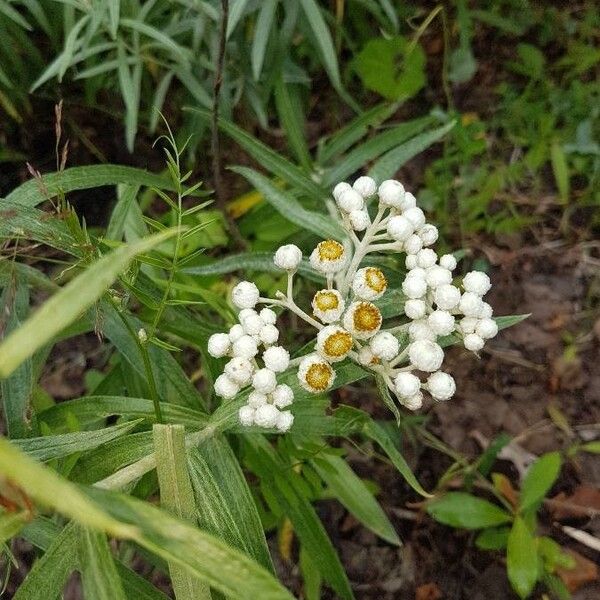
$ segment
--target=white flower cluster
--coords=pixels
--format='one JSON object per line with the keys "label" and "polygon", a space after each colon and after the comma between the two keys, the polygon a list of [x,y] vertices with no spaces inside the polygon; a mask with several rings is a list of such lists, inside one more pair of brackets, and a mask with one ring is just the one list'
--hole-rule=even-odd
{"label": "white flower cluster", "polygon": [[[254,425],[266,428],[275,428],[282,432],[288,431],[293,422],[293,414],[288,410],[281,410],[292,404],[294,397],[293,390],[287,385],[277,383],[277,375],[288,368],[290,360],[289,352],[283,347],[276,345],[279,337],[279,331],[276,326],[277,315],[271,308],[264,308],[258,312],[254,309],[259,300],[259,291],[254,283],[243,281],[233,288],[232,300],[240,310],[238,317],[239,322],[231,327],[228,333],[218,333],[211,336],[208,342],[208,353],[215,358],[229,357],[223,373],[215,380],[214,389],[216,394],[225,399],[232,399],[244,388],[251,386],[253,390],[248,394],[247,403],[239,409],[240,424],[247,426]],[[263,366],[259,366],[259,359]]]}
{"label": "white flower cluster", "polygon": [[[293,279],[303,259],[301,250],[293,244],[282,246],[275,253],[274,264],[288,273],[287,293],[278,292],[276,298],[260,298],[258,290],[252,282],[241,282],[233,289],[233,303],[240,308],[239,323],[226,334],[217,334],[210,339],[209,352],[214,356],[232,356],[214,389],[224,398],[231,398],[245,385],[252,384],[253,389],[239,415],[242,424],[276,428],[285,432],[294,419],[289,411],[278,411],[292,403],[293,393],[287,385],[277,385],[276,375],[290,367],[289,352],[275,344],[278,338],[274,312],[267,307],[258,313],[253,309],[259,303],[286,308],[317,329],[314,352],[298,360],[298,381],[305,390],[315,393],[325,392],[335,382],[335,364],[347,358],[380,375],[404,407],[415,410],[422,406],[424,390],[436,401],[446,401],[454,395],[457,386],[452,376],[440,370],[445,356],[439,339],[451,335],[460,339],[468,350],[478,352],[498,331],[491,306],[482,299],[492,286],[486,273],[472,271],[458,281],[454,274],[457,264],[452,254],[439,257],[431,247],[438,239],[438,228],[428,223],[414,196],[395,180],[384,181],[379,187],[371,177],[360,177],[351,185],[344,182],[335,186],[333,196],[349,239],[340,241],[329,239],[320,242],[308,257],[310,266],[325,277],[327,285],[316,292],[311,302],[312,314],[308,314],[297,305],[293,297]],[[386,277],[379,267],[363,264],[368,254],[404,252],[407,272],[401,287],[406,300],[396,316],[402,320],[383,330],[383,317],[377,304],[388,288]],[[261,343],[265,349],[261,357],[264,367],[259,368],[255,358]]]}

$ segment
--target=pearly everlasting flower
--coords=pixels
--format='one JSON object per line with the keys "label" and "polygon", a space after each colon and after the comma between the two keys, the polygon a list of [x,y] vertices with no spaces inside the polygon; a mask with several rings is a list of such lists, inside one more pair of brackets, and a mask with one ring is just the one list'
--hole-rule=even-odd
{"label": "pearly everlasting flower", "polygon": [[415,196],[409,192],[405,192],[404,198],[402,200],[400,209],[403,211],[416,207],[417,203]]}
{"label": "pearly everlasting flower", "polygon": [[352,290],[357,297],[365,300],[372,301],[381,297],[385,292],[387,288],[387,280],[384,274],[379,268],[371,267],[366,267],[358,270],[355,275],[352,284]]}
{"label": "pearly everlasting flower", "polygon": [[318,393],[323,392],[330,388],[333,383],[335,376],[335,372],[329,363],[317,354],[312,354],[305,357],[300,363],[298,373],[298,379],[301,386],[306,390],[313,393]]}
{"label": "pearly everlasting flower", "polygon": [[455,317],[447,311],[440,310],[436,310],[429,315],[427,321],[429,326],[433,332],[437,335],[443,336],[451,334],[455,328]]}
{"label": "pearly everlasting flower", "polygon": [[389,361],[395,358],[399,352],[399,341],[395,336],[388,332],[378,332],[370,341],[370,347],[373,355],[381,360]]}
{"label": "pearly everlasting flower", "polygon": [[349,220],[353,230],[360,232],[365,230],[370,225],[371,221],[368,212],[365,210],[356,210],[349,213]]}
{"label": "pearly everlasting flower", "polygon": [[419,393],[421,384],[419,378],[411,373],[407,372],[400,372],[396,377],[394,381],[395,389],[399,397],[406,398],[411,397]]}
{"label": "pearly everlasting flower", "polygon": [[293,403],[294,395],[293,390],[288,385],[284,384],[278,384],[271,395],[272,399],[272,403],[278,408],[285,408]]}
{"label": "pearly everlasting flower", "polygon": [[232,300],[235,306],[242,309],[247,308],[254,308],[258,301],[260,295],[257,287],[254,283],[247,281],[242,281],[235,286],[232,291]]}
{"label": "pearly everlasting flower", "polygon": [[404,311],[407,317],[411,319],[422,319],[426,314],[427,309],[426,304],[423,300],[417,299],[410,299],[405,302]]}
{"label": "pearly everlasting flower", "polygon": [[319,243],[310,256],[310,262],[312,267],[316,270],[322,273],[335,273],[343,269],[347,261],[347,255],[342,244],[334,240],[326,240]]}
{"label": "pearly everlasting flower", "polygon": [[434,289],[442,285],[446,285],[451,284],[452,280],[452,272],[438,265],[434,265],[427,269],[426,275],[426,279],[427,283],[430,288]]}
{"label": "pearly everlasting flower", "polygon": [[359,302],[353,302],[348,308],[343,318],[343,324],[345,329],[358,339],[368,339],[377,333],[381,327],[382,317],[378,308],[370,302],[361,301]]}
{"label": "pearly everlasting flower", "polygon": [[216,395],[225,399],[230,399],[236,396],[240,389],[238,384],[234,381],[226,374],[220,374],[217,378],[214,383],[214,390]]}
{"label": "pearly everlasting flower", "polygon": [[229,335],[229,340],[233,343],[240,339],[245,333],[244,329],[241,324],[238,323],[234,325],[229,329],[228,337]]}
{"label": "pearly everlasting flower", "polygon": [[458,327],[461,333],[465,334],[474,333],[479,321],[476,317],[464,317],[460,322]]}
{"label": "pearly everlasting flower", "polygon": [[265,307],[259,312],[260,317],[265,325],[275,325],[277,320],[277,316],[275,312],[271,309]]}
{"label": "pearly everlasting flower", "polygon": [[264,323],[259,314],[252,310],[252,314],[248,314],[243,317],[240,320],[245,333],[249,335],[258,335],[260,331],[264,325]]}
{"label": "pearly everlasting flower", "polygon": [[352,188],[342,191],[337,199],[337,203],[340,209],[346,213],[351,213],[352,211],[364,209],[364,198],[359,192]]}
{"label": "pearly everlasting flower", "polygon": [[417,258],[416,254],[407,254],[405,261],[405,265],[406,269],[411,270],[416,268],[417,266]]}
{"label": "pearly everlasting flower", "polygon": [[426,320],[417,320],[412,322],[409,326],[409,337],[411,341],[421,340],[425,340],[436,341],[436,334],[430,326]]}
{"label": "pearly everlasting flower", "polygon": [[423,247],[423,242],[419,236],[415,234],[408,237],[404,243],[404,250],[408,255],[417,254]]}
{"label": "pearly everlasting flower", "polygon": [[324,289],[317,292],[313,298],[312,304],[313,312],[318,319],[325,323],[331,323],[339,320],[345,308],[345,303],[340,294],[337,290],[332,290]]}
{"label": "pearly everlasting flower", "polygon": [[427,282],[423,279],[419,277],[414,276],[412,277],[408,277],[403,281],[402,286],[402,290],[405,296],[410,299],[417,299],[421,298],[426,294],[427,290]]}
{"label": "pearly everlasting flower", "polygon": [[288,368],[290,360],[289,352],[285,348],[278,346],[272,346],[264,351],[262,357],[266,368],[276,373],[284,372]]}
{"label": "pearly everlasting flower", "polygon": [[478,316],[480,319],[491,318],[493,314],[493,309],[490,304],[486,302],[482,302]]}
{"label": "pearly everlasting flower", "polygon": [[441,371],[438,371],[431,374],[427,380],[426,387],[433,398],[438,401],[445,401],[450,399],[454,394],[456,390],[456,385],[453,377],[448,374]]}
{"label": "pearly everlasting flower", "polygon": [[337,201],[343,192],[352,189],[352,186],[346,182],[339,182],[334,188],[332,194],[335,200]]}
{"label": "pearly everlasting flower", "polygon": [[364,366],[368,366],[376,364],[379,364],[380,360],[374,354],[370,346],[365,345],[359,350],[358,355],[358,360],[360,364]]}
{"label": "pearly everlasting flower", "polygon": [[425,225],[426,219],[425,215],[421,209],[417,207],[413,207],[404,211],[403,215],[407,220],[411,222],[415,230],[419,230],[421,228]]}
{"label": "pearly everlasting flower", "polygon": [[398,210],[402,210],[402,202],[405,195],[405,191],[403,186],[399,181],[393,180],[386,180],[380,184],[378,190],[380,205],[392,207]]}
{"label": "pearly everlasting flower", "polygon": [[444,354],[442,349],[437,343],[426,340],[418,340],[410,344],[409,349],[409,355],[410,363],[417,369],[422,371],[431,372],[438,370],[443,362]]}
{"label": "pearly everlasting flower", "polygon": [[254,424],[255,409],[247,405],[245,405],[239,408],[238,415],[241,426],[250,426]]}
{"label": "pearly everlasting flower", "polygon": [[417,410],[421,408],[423,404],[423,393],[419,392],[412,396],[405,398],[401,398],[401,403],[408,409],[413,411]]}
{"label": "pearly everlasting flower", "polygon": [[253,390],[249,395],[247,401],[247,405],[255,409],[263,405],[268,403],[268,399],[267,395],[257,391]]}
{"label": "pearly everlasting flower", "polygon": [[424,246],[429,246],[433,244],[437,241],[439,234],[437,227],[430,224],[426,224],[415,233],[420,237],[422,241]]}
{"label": "pearly everlasting flower", "polygon": [[366,176],[362,176],[355,181],[353,185],[353,189],[359,193],[362,197],[366,199],[372,196],[376,193],[377,189],[377,185],[374,179],[370,177]]}
{"label": "pearly everlasting flower", "polygon": [[250,360],[238,356],[231,359],[226,365],[224,371],[227,376],[233,381],[240,386],[246,385],[251,381],[254,371],[254,367]]}
{"label": "pearly everlasting flower", "polygon": [[271,324],[268,324],[263,326],[259,332],[258,336],[261,342],[267,345],[275,344],[278,340],[279,336],[279,331],[276,326]]}
{"label": "pearly everlasting flower", "polygon": [[433,250],[428,248],[424,248],[417,253],[417,263],[418,267],[425,269],[432,267],[436,264],[437,260],[437,254]]}
{"label": "pearly everlasting flower", "polygon": [[434,297],[434,301],[439,309],[446,310],[453,310],[457,306],[461,299],[461,294],[459,289],[452,285],[442,285],[435,290]]}
{"label": "pearly everlasting flower", "polygon": [[275,372],[268,368],[262,368],[255,373],[252,379],[252,385],[256,391],[264,394],[268,394],[274,391],[277,384]]}
{"label": "pearly everlasting flower", "polygon": [[227,355],[231,349],[231,342],[230,338],[227,334],[223,333],[217,333],[210,336],[207,348],[208,352],[211,356],[215,358],[219,358],[223,357]]}
{"label": "pearly everlasting flower", "polygon": [[252,336],[245,334],[233,343],[233,355],[239,357],[250,359],[255,357],[258,352],[258,343]]}
{"label": "pearly everlasting flower", "polygon": [[334,325],[328,325],[319,331],[317,338],[316,349],[318,354],[330,362],[338,362],[344,359],[348,354],[352,348],[353,344],[353,339],[351,334],[341,327]]}
{"label": "pearly everlasting flower", "polygon": [[468,317],[477,317],[481,309],[481,298],[477,295],[471,292],[465,292],[462,296],[459,303],[458,307],[461,313]]}
{"label": "pearly everlasting flower", "polygon": [[279,247],[274,256],[274,264],[279,268],[291,272],[296,271],[302,260],[302,251],[295,244],[290,244]]}
{"label": "pearly everlasting flower", "polygon": [[477,271],[471,271],[463,278],[463,287],[466,291],[477,295],[481,297],[487,293],[491,287],[491,283],[487,274]]}
{"label": "pearly everlasting flower", "polygon": [[279,415],[278,409],[274,406],[270,404],[266,404],[261,406],[255,410],[254,419],[255,424],[261,427],[267,428],[271,428],[276,426]]}
{"label": "pearly everlasting flower", "polygon": [[414,232],[414,225],[405,217],[401,215],[391,217],[387,225],[387,232],[389,236],[395,240],[404,242],[412,236]]}
{"label": "pearly everlasting flower", "polygon": [[440,257],[439,261],[439,265],[447,270],[452,271],[456,268],[457,264],[456,258],[451,254],[447,254]]}
{"label": "pearly everlasting flower", "polygon": [[475,333],[485,340],[486,339],[490,339],[496,336],[498,332],[498,325],[493,319],[489,318],[486,318],[479,320],[475,328]]}
{"label": "pearly everlasting flower", "polygon": [[293,423],[294,419],[294,415],[289,411],[283,411],[278,414],[277,419],[275,425],[278,431],[282,433],[287,432],[291,427]]}
{"label": "pearly everlasting flower", "polygon": [[463,340],[464,346],[466,349],[471,351],[476,352],[480,351],[483,347],[485,342],[483,338],[478,335],[474,333],[472,333],[465,336]]}

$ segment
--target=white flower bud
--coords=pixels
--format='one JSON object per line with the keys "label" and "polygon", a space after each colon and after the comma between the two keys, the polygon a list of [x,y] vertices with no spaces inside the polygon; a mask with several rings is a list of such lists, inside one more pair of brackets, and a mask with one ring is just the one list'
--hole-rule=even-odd
{"label": "white flower bud", "polygon": [[327,361],[316,354],[312,354],[307,356],[300,362],[298,373],[298,379],[301,386],[306,390],[313,393],[323,392],[330,388],[335,378],[335,372]]}
{"label": "white flower bud", "polygon": [[475,333],[485,340],[486,339],[490,339],[496,336],[498,332],[498,328],[497,324],[493,319],[489,318],[484,318],[479,321],[475,329]]}
{"label": "white flower bud", "polygon": [[225,374],[220,374],[217,378],[214,383],[214,390],[216,395],[225,399],[230,399],[234,397],[238,394],[240,388],[230,377]]}
{"label": "white flower bud", "polygon": [[366,345],[359,350],[358,355],[358,361],[361,365],[365,366],[369,366],[378,363],[378,358],[374,354],[370,347]]}
{"label": "white flower bud", "polygon": [[410,299],[405,302],[404,311],[407,317],[414,320],[423,318],[426,314],[427,307],[423,300],[414,299]]}
{"label": "white flower bud", "polygon": [[456,268],[457,264],[456,258],[451,254],[447,254],[442,256],[439,260],[439,265],[447,270],[452,271]]}
{"label": "white flower bud", "polygon": [[366,267],[358,270],[355,275],[352,284],[352,290],[357,297],[362,299],[372,301],[381,297],[387,289],[387,280],[381,269],[374,267]]}
{"label": "white flower bud", "polygon": [[356,210],[349,213],[349,219],[352,229],[359,232],[364,231],[371,223],[369,215],[366,210]]}
{"label": "white flower bud", "polygon": [[229,340],[233,343],[242,337],[245,333],[242,325],[238,323],[232,326],[229,330]]}
{"label": "white flower bud", "polygon": [[423,269],[427,269],[435,265],[437,261],[437,254],[433,250],[428,248],[424,248],[418,252],[417,257],[417,265]]}
{"label": "white flower bud", "polygon": [[337,204],[341,210],[347,213],[351,213],[352,211],[359,210],[363,209],[364,205],[364,198],[360,193],[353,189],[350,189],[343,191],[337,200]]}
{"label": "white flower bud", "polygon": [[387,232],[390,237],[398,241],[407,241],[414,232],[414,225],[407,219],[403,216],[397,215],[390,218],[387,227]]}
{"label": "white flower bud", "polygon": [[223,333],[217,333],[212,335],[211,335],[208,341],[208,352],[212,357],[216,358],[220,358],[227,355],[231,348],[231,342],[230,338],[227,334]]}
{"label": "white flower bud", "polygon": [[254,423],[255,409],[247,405],[245,405],[239,408],[238,415],[240,424],[245,427],[252,426]]}
{"label": "white flower bud", "polygon": [[431,224],[426,224],[417,231],[417,235],[421,238],[424,246],[429,246],[435,243],[439,236],[438,228]]}
{"label": "white flower bud", "polygon": [[260,295],[257,287],[254,283],[247,281],[242,281],[235,286],[232,291],[232,300],[235,306],[242,309],[247,308],[254,308],[258,301]]}
{"label": "white flower bud", "polygon": [[342,244],[334,240],[326,240],[319,243],[310,256],[310,262],[312,267],[319,272],[327,274],[338,272],[346,266],[347,260],[347,255]]}
{"label": "white flower bud", "polygon": [[406,191],[404,197],[401,202],[400,211],[404,211],[408,210],[417,206],[417,202],[415,196],[410,192]]}
{"label": "white flower bud", "polygon": [[254,367],[250,360],[238,356],[231,359],[226,365],[224,371],[227,376],[236,383],[241,386],[247,385],[250,381],[254,372]]}
{"label": "white flower bud", "polygon": [[374,356],[385,361],[389,361],[395,358],[399,352],[399,341],[395,336],[388,332],[378,332],[370,341],[370,346]]}
{"label": "white flower bud", "polygon": [[259,314],[252,308],[245,308],[241,310],[240,310],[238,314],[238,320],[241,325],[245,319],[251,316],[255,316]]}
{"label": "white flower bud", "polygon": [[338,291],[334,289],[324,289],[317,292],[313,298],[312,303],[313,311],[316,317],[324,323],[331,323],[339,320],[345,308],[345,303]]}
{"label": "white flower bud", "polygon": [[279,413],[277,417],[276,426],[277,430],[282,433],[287,432],[291,427],[293,423],[294,419],[294,415],[289,411],[284,411]]}
{"label": "white flower bud", "polygon": [[343,328],[336,325],[328,325],[319,331],[317,337],[316,350],[321,356],[330,362],[338,362],[344,359],[348,354],[352,348],[353,344],[353,339],[351,334]]}
{"label": "white flower bud", "polygon": [[270,345],[276,343],[279,338],[279,331],[275,325],[267,324],[262,327],[259,333],[259,338],[262,343],[266,345]]}
{"label": "white flower bud", "polygon": [[404,243],[404,251],[409,255],[417,254],[423,247],[423,243],[421,239],[417,234],[412,234]]}
{"label": "white flower bud", "polygon": [[450,399],[454,394],[456,390],[456,385],[453,377],[448,374],[441,371],[437,371],[429,376],[426,386],[429,392],[434,399],[438,401],[445,401]]}
{"label": "white flower bud", "polygon": [[426,277],[427,283],[432,289],[434,289],[442,285],[446,285],[451,284],[452,280],[452,272],[438,265],[435,265],[427,269]]}
{"label": "white flower bud", "polygon": [[402,398],[407,398],[419,394],[421,383],[418,377],[409,372],[400,372],[396,377],[394,381],[395,389],[398,396]]}
{"label": "white flower bud", "polygon": [[263,321],[259,315],[254,311],[251,312],[254,314],[249,314],[242,318],[240,320],[246,334],[251,335],[258,335],[260,331],[264,325]]}
{"label": "white flower bud", "polygon": [[378,189],[379,200],[382,205],[402,210],[402,203],[405,193],[403,185],[398,180],[387,180],[382,182]]}
{"label": "white flower bud", "polygon": [[410,344],[409,349],[409,355],[410,363],[416,368],[422,371],[432,372],[438,370],[443,362],[444,354],[442,349],[437,343],[426,340],[419,340]]}
{"label": "white flower bud", "polygon": [[288,368],[290,360],[289,352],[285,348],[278,346],[272,346],[265,350],[262,356],[265,366],[269,369],[277,373],[279,372],[283,372]]}
{"label": "white flower bud", "polygon": [[471,292],[481,297],[487,293],[491,287],[490,279],[486,273],[478,271],[471,271],[463,278],[463,287],[467,292]]}
{"label": "white flower bud", "polygon": [[478,316],[480,319],[491,318],[493,314],[493,309],[490,304],[486,302],[482,302],[480,310]]}
{"label": "white flower bud", "polygon": [[418,299],[423,297],[427,291],[427,283],[423,278],[415,276],[405,278],[402,284],[402,290],[405,296],[410,299]]}
{"label": "white flower bud", "polygon": [[471,292],[465,292],[462,296],[459,303],[459,309],[465,316],[470,317],[477,317],[481,309],[481,305],[482,301],[479,296]]}
{"label": "white flower bud", "polygon": [[408,329],[410,341],[425,340],[436,341],[436,335],[435,333],[428,324],[426,320],[419,320],[411,322]]}
{"label": "white flower bud", "polygon": [[275,372],[267,368],[257,370],[252,379],[252,385],[256,391],[265,394],[273,392],[277,384]]}
{"label": "white flower bud", "polygon": [[354,182],[353,187],[362,197],[366,199],[372,196],[376,193],[377,189],[377,185],[374,179],[371,178],[371,177],[365,176],[360,177]]}
{"label": "white flower bud", "polygon": [[337,202],[342,193],[353,188],[352,187],[349,183],[345,182],[339,182],[334,188],[332,194],[334,198]]}
{"label": "white flower bud", "polygon": [[452,285],[442,285],[437,288],[434,293],[434,300],[438,307],[443,310],[452,310],[457,306],[461,299],[461,294],[459,289]]}
{"label": "white flower bud", "polygon": [[256,340],[252,336],[248,335],[244,335],[233,343],[233,355],[249,359],[253,358],[258,352],[258,345]]}
{"label": "white flower bud", "polygon": [[250,392],[248,397],[247,404],[254,409],[255,409],[263,405],[268,403],[268,399],[267,395],[254,390]]}
{"label": "white flower bud", "polygon": [[401,399],[401,404],[408,409],[412,411],[418,410],[422,407],[423,403],[423,396],[422,392],[419,392],[413,396],[406,398]]}
{"label": "white flower bud", "polygon": [[285,384],[278,384],[271,395],[273,404],[278,408],[284,408],[292,404],[294,399],[294,394],[292,388]]}
{"label": "white flower bud", "polygon": [[466,317],[460,320],[459,329],[464,335],[474,333],[477,325],[480,321],[474,317]]}
{"label": "white flower bud", "polygon": [[455,326],[455,317],[447,311],[440,310],[436,310],[429,315],[428,320],[428,325],[436,335],[440,335],[443,336],[451,334],[454,330]]}
{"label": "white flower bud", "polygon": [[278,248],[274,256],[274,264],[279,268],[291,272],[296,271],[302,260],[302,252],[299,247],[293,244],[288,244]]}
{"label": "white flower bud", "polygon": [[483,348],[485,343],[483,338],[478,335],[474,333],[472,333],[465,336],[463,342],[466,349],[474,352],[478,352]]}
{"label": "white flower bud", "polygon": [[138,330],[138,340],[139,340],[141,344],[145,344],[148,340],[148,336],[146,331],[143,327]]}
{"label": "white flower bud", "polygon": [[[407,272],[406,277],[408,278],[417,277],[421,279],[425,280],[427,273],[427,271],[421,267],[415,266],[414,268]],[[415,257],[416,260],[416,255],[410,255]]]}
{"label": "white flower bud", "polygon": [[276,407],[270,404],[265,404],[256,409],[254,417],[254,423],[258,426],[265,428],[271,428],[275,427],[280,413]]}
{"label": "white flower bud", "polygon": [[417,267],[417,258],[416,254],[407,254],[405,260],[405,267],[409,270],[411,270]]}
{"label": "white flower bud", "polygon": [[260,317],[265,325],[275,325],[277,320],[277,315],[272,309],[264,307],[260,312]]}
{"label": "white flower bud", "polygon": [[343,320],[344,328],[352,334],[356,339],[368,339],[377,333],[382,323],[382,315],[378,308],[370,302],[361,301],[359,302],[353,302],[349,307],[344,315]]}
{"label": "white flower bud", "polygon": [[424,212],[418,207],[414,207],[406,210],[401,214],[412,223],[415,230],[419,230],[421,228],[425,225],[426,219]]}

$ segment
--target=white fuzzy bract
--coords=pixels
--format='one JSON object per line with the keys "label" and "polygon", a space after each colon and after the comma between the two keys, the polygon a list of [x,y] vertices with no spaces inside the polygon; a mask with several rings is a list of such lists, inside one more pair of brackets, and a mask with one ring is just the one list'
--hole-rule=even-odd
{"label": "white fuzzy bract", "polygon": [[225,399],[230,399],[236,396],[240,389],[239,385],[234,381],[226,374],[221,374],[216,378],[214,385],[214,390],[216,395]]}
{"label": "white fuzzy bract", "polygon": [[405,194],[404,186],[398,180],[386,180],[380,184],[378,189],[379,201],[381,205],[390,207],[398,210],[402,210],[402,204]]}
{"label": "white fuzzy bract", "polygon": [[310,262],[312,267],[318,271],[327,274],[335,273],[344,268],[347,262],[347,254],[342,244],[334,240],[326,240],[319,243],[310,256]]}
{"label": "white fuzzy bract", "polygon": [[471,271],[463,278],[463,287],[466,292],[471,292],[481,297],[487,293],[491,287],[491,283],[487,274],[479,271]]}
{"label": "white fuzzy bract", "polygon": [[260,296],[259,290],[254,283],[247,281],[242,281],[235,286],[232,291],[232,300],[235,306],[242,309],[247,308],[254,308],[256,305]]}
{"label": "white fuzzy bract", "polygon": [[217,333],[210,336],[208,343],[207,349],[209,354],[215,358],[219,358],[223,357],[227,355],[231,349],[231,340],[228,334],[222,333]]}
{"label": "white fuzzy bract", "polygon": [[304,357],[299,366],[298,373],[298,379],[301,386],[306,390],[313,393],[323,392],[330,388],[333,383],[335,376],[335,372],[329,363],[317,354],[312,354]]}
{"label": "white fuzzy bract", "polygon": [[443,362],[444,354],[442,349],[437,343],[427,340],[418,340],[411,343],[408,351],[410,362],[416,369],[427,372],[432,372],[438,370]]}
{"label": "white fuzzy bract", "polygon": [[374,356],[384,361],[389,361],[395,358],[399,352],[399,341],[395,336],[386,331],[377,333],[370,341],[370,347]]}
{"label": "white fuzzy bract", "polygon": [[356,297],[365,300],[372,301],[381,297],[385,292],[387,288],[387,280],[383,273],[379,268],[373,267],[366,267],[358,270],[355,275],[352,282],[352,289]]}
{"label": "white fuzzy bract", "polygon": [[275,372],[268,368],[262,368],[255,373],[252,379],[252,387],[258,392],[265,394],[269,394],[275,390],[277,383]]}
{"label": "white fuzzy bract", "polygon": [[353,189],[357,191],[362,197],[366,199],[372,196],[376,193],[377,189],[377,185],[374,179],[370,177],[366,176],[362,176],[355,181],[353,185]]}
{"label": "white fuzzy bract", "polygon": [[438,401],[445,401],[450,399],[454,394],[456,390],[456,385],[453,377],[446,373],[441,371],[438,371],[431,374],[427,380],[426,387],[433,398]]}
{"label": "white fuzzy bract", "polygon": [[233,343],[233,355],[239,357],[250,359],[255,357],[258,352],[258,344],[255,338],[249,335],[245,334]]}
{"label": "white fuzzy bract", "polygon": [[390,218],[390,219],[387,225],[387,232],[389,236],[395,240],[405,242],[414,232],[414,225],[405,217],[401,215],[397,215]]}
{"label": "white fuzzy bract", "polygon": [[294,399],[294,394],[292,388],[285,384],[278,384],[271,395],[273,404],[279,408],[284,408],[292,404]]}
{"label": "white fuzzy bract", "polygon": [[366,210],[355,210],[349,213],[349,220],[353,230],[360,232],[366,230],[371,223],[369,215]]}
{"label": "white fuzzy bract", "polygon": [[292,272],[296,271],[302,260],[302,252],[299,247],[293,244],[290,244],[279,247],[274,256],[274,264],[281,269]]}
{"label": "white fuzzy bract", "polygon": [[254,423],[259,426],[265,428],[272,428],[276,426],[278,418],[280,413],[276,407],[270,404],[266,404],[259,407],[255,410],[254,419]]}
{"label": "white fuzzy bract", "polygon": [[418,394],[420,389],[421,383],[418,377],[409,372],[400,372],[395,378],[394,382],[396,393],[402,398],[407,398]]}
{"label": "white fuzzy bract", "polygon": [[294,421],[294,415],[289,411],[283,411],[278,414],[275,426],[279,432],[284,433],[288,431],[291,427]]}
{"label": "white fuzzy bract", "polygon": [[353,302],[348,308],[343,318],[343,322],[344,328],[352,334],[356,339],[369,339],[379,331],[383,319],[379,310],[375,305],[370,302],[361,301],[359,302]]}
{"label": "white fuzzy bract", "polygon": [[364,209],[364,198],[359,192],[352,188],[348,188],[342,192],[337,199],[337,203],[340,209],[346,213],[351,213],[352,211]]}
{"label": "white fuzzy bract", "polygon": [[332,323],[339,320],[345,308],[345,303],[340,293],[336,290],[323,289],[317,292],[313,298],[312,304],[313,312],[318,319],[324,323]]}
{"label": "white fuzzy bract", "polygon": [[225,366],[224,373],[237,384],[241,386],[247,385],[251,381],[254,371],[254,367],[250,360],[239,356],[231,359]]}
{"label": "white fuzzy bract", "polygon": [[318,354],[330,362],[338,362],[344,359],[352,349],[353,343],[352,335],[342,327],[335,325],[328,325],[319,331],[317,337],[316,349]]}
{"label": "white fuzzy bract", "polygon": [[262,357],[266,368],[276,373],[284,372],[288,368],[290,360],[289,352],[284,348],[280,346],[271,346],[264,351]]}

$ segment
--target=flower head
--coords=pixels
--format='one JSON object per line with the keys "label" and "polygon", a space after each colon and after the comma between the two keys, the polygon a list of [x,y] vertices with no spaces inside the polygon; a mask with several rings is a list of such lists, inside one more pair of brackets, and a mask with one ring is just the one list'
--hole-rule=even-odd
{"label": "flower head", "polygon": [[384,331],[376,334],[370,341],[370,347],[373,355],[379,359],[386,361],[390,361],[398,355],[399,351],[399,341],[395,336],[388,332]]}
{"label": "flower head", "polygon": [[345,329],[358,339],[368,339],[377,333],[381,327],[382,319],[381,311],[371,302],[361,301],[351,303],[343,318],[343,322]]}
{"label": "flower head", "polygon": [[329,362],[337,362],[343,360],[348,354],[352,348],[353,344],[353,339],[351,334],[341,327],[334,325],[330,325],[320,330],[317,336],[317,341],[316,348],[318,353]]}
{"label": "flower head", "polygon": [[220,358],[227,355],[231,348],[231,341],[229,335],[224,333],[218,333],[211,335],[208,341],[208,352],[211,356],[216,358]]}
{"label": "flower head", "polygon": [[306,390],[313,393],[323,392],[330,388],[335,378],[335,373],[332,367],[327,361],[316,354],[312,354],[305,357],[300,363],[298,373],[298,379],[302,387]]}
{"label": "flower head", "polygon": [[324,273],[335,273],[343,269],[347,261],[347,255],[342,244],[334,240],[326,240],[319,243],[310,256],[310,262],[313,268],[318,271]]}
{"label": "flower head", "polygon": [[427,380],[426,387],[429,392],[434,399],[440,401],[445,401],[451,398],[454,394],[456,390],[456,385],[453,377],[448,374],[441,371],[438,371],[431,374]]}
{"label": "flower head", "polygon": [[248,308],[254,308],[258,301],[260,295],[257,287],[254,283],[247,281],[242,281],[235,286],[232,291],[232,300],[235,306],[241,309]]}
{"label": "flower head", "polygon": [[357,297],[365,300],[372,301],[381,297],[385,292],[387,288],[387,280],[381,269],[374,267],[366,267],[358,270],[355,275],[352,284],[352,290]]}
{"label": "flower head", "polygon": [[313,298],[312,304],[313,312],[318,319],[325,323],[331,323],[339,320],[345,308],[345,303],[340,293],[336,290],[323,289],[317,292]]}
{"label": "flower head", "polygon": [[302,260],[302,251],[295,244],[290,244],[279,247],[274,256],[274,262],[277,267],[284,270],[291,272],[296,271]]}

